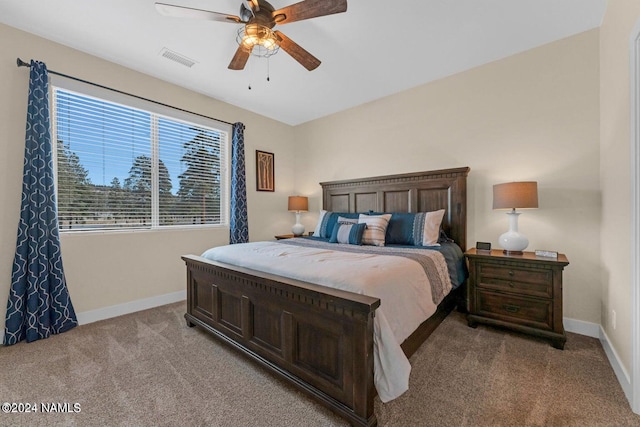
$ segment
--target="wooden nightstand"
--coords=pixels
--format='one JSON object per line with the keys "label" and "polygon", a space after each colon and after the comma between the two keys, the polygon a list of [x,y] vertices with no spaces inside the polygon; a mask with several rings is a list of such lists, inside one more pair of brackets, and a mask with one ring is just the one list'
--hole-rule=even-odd
{"label": "wooden nightstand", "polygon": [[313,233],[312,231],[305,234],[298,236],[293,235],[295,234],[290,234],[278,235],[274,236],[277,240],[288,239],[297,237],[312,236],[313,236],[314,232]]}
{"label": "wooden nightstand", "polygon": [[296,236],[293,234],[286,234],[282,235],[278,235],[274,236],[277,240],[288,239],[298,237],[302,237],[300,236]]}
{"label": "wooden nightstand", "polygon": [[505,255],[502,250],[480,251],[471,248],[465,254],[469,264],[469,277],[467,291],[468,326],[476,327],[478,323],[505,327],[528,334],[549,339],[555,348],[563,349],[566,339],[563,324],[562,299],[562,276],[564,267],[570,263],[564,254],[559,254],[557,258],[538,257],[532,252],[526,252],[522,255]]}

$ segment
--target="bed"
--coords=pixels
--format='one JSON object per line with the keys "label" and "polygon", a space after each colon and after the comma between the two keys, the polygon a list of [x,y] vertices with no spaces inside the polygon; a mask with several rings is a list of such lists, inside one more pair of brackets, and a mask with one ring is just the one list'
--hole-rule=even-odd
{"label": "bed", "polygon": [[[374,401],[377,392],[374,383],[374,326],[381,299],[366,295],[329,287],[193,255],[182,257],[187,266],[187,311],[185,317],[189,326],[199,326],[237,349],[261,365],[313,397],[355,425],[375,426]],[[445,209],[441,229],[462,249],[466,248],[466,178],[470,168],[461,168],[322,183],[324,210],[336,212],[427,212]],[[464,301],[464,286],[460,286],[443,298],[433,315],[417,327],[401,344],[401,350],[408,357],[413,354],[456,304]]]}

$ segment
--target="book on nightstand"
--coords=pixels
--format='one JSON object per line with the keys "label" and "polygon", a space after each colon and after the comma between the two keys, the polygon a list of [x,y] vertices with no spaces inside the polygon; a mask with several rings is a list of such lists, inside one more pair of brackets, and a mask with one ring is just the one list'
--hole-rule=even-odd
{"label": "book on nightstand", "polygon": [[556,251],[542,250],[537,250],[537,248],[535,251],[535,255],[540,257],[544,257],[557,259],[558,257],[558,252]]}

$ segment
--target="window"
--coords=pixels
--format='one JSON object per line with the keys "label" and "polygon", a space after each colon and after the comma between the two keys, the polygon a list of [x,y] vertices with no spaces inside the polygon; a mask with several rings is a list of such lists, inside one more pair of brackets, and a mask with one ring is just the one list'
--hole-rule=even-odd
{"label": "window", "polygon": [[[56,150],[58,216],[61,231],[74,231],[155,228],[178,226],[228,225],[228,210],[227,145],[229,128],[215,121],[163,107],[121,95],[116,95],[128,103],[119,103],[59,87],[54,84],[52,96],[52,118]],[[154,109],[165,110],[166,115],[150,110]],[[147,104],[141,108],[129,104]]]}

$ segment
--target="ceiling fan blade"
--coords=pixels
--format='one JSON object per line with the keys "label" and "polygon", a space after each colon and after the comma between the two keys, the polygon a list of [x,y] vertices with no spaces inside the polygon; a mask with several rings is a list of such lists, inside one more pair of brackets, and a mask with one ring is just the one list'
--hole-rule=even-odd
{"label": "ceiling fan blade", "polygon": [[243,22],[247,22],[252,19],[255,15],[252,9],[244,4],[245,3],[241,3],[240,8],[240,13],[239,11],[240,18]]}
{"label": "ceiling fan blade", "polygon": [[228,67],[229,69],[234,70],[243,70],[249,58],[251,51],[252,50],[240,45],[237,50]]}
{"label": "ceiling fan blade", "polygon": [[292,22],[339,13],[346,12],[347,8],[347,0],[305,0],[272,12],[272,16],[275,22],[280,25]]}
{"label": "ceiling fan blade", "polygon": [[243,21],[237,16],[199,9],[156,2],[155,7],[159,13],[165,16],[184,18],[191,18],[214,21],[237,23],[242,23]]}
{"label": "ceiling fan blade", "polygon": [[308,70],[311,71],[317,68],[322,62],[278,30],[274,32],[277,38],[277,44],[292,57]]}
{"label": "ceiling fan blade", "polygon": [[248,0],[252,5],[254,12],[258,12],[260,9],[259,3],[258,0]]}

